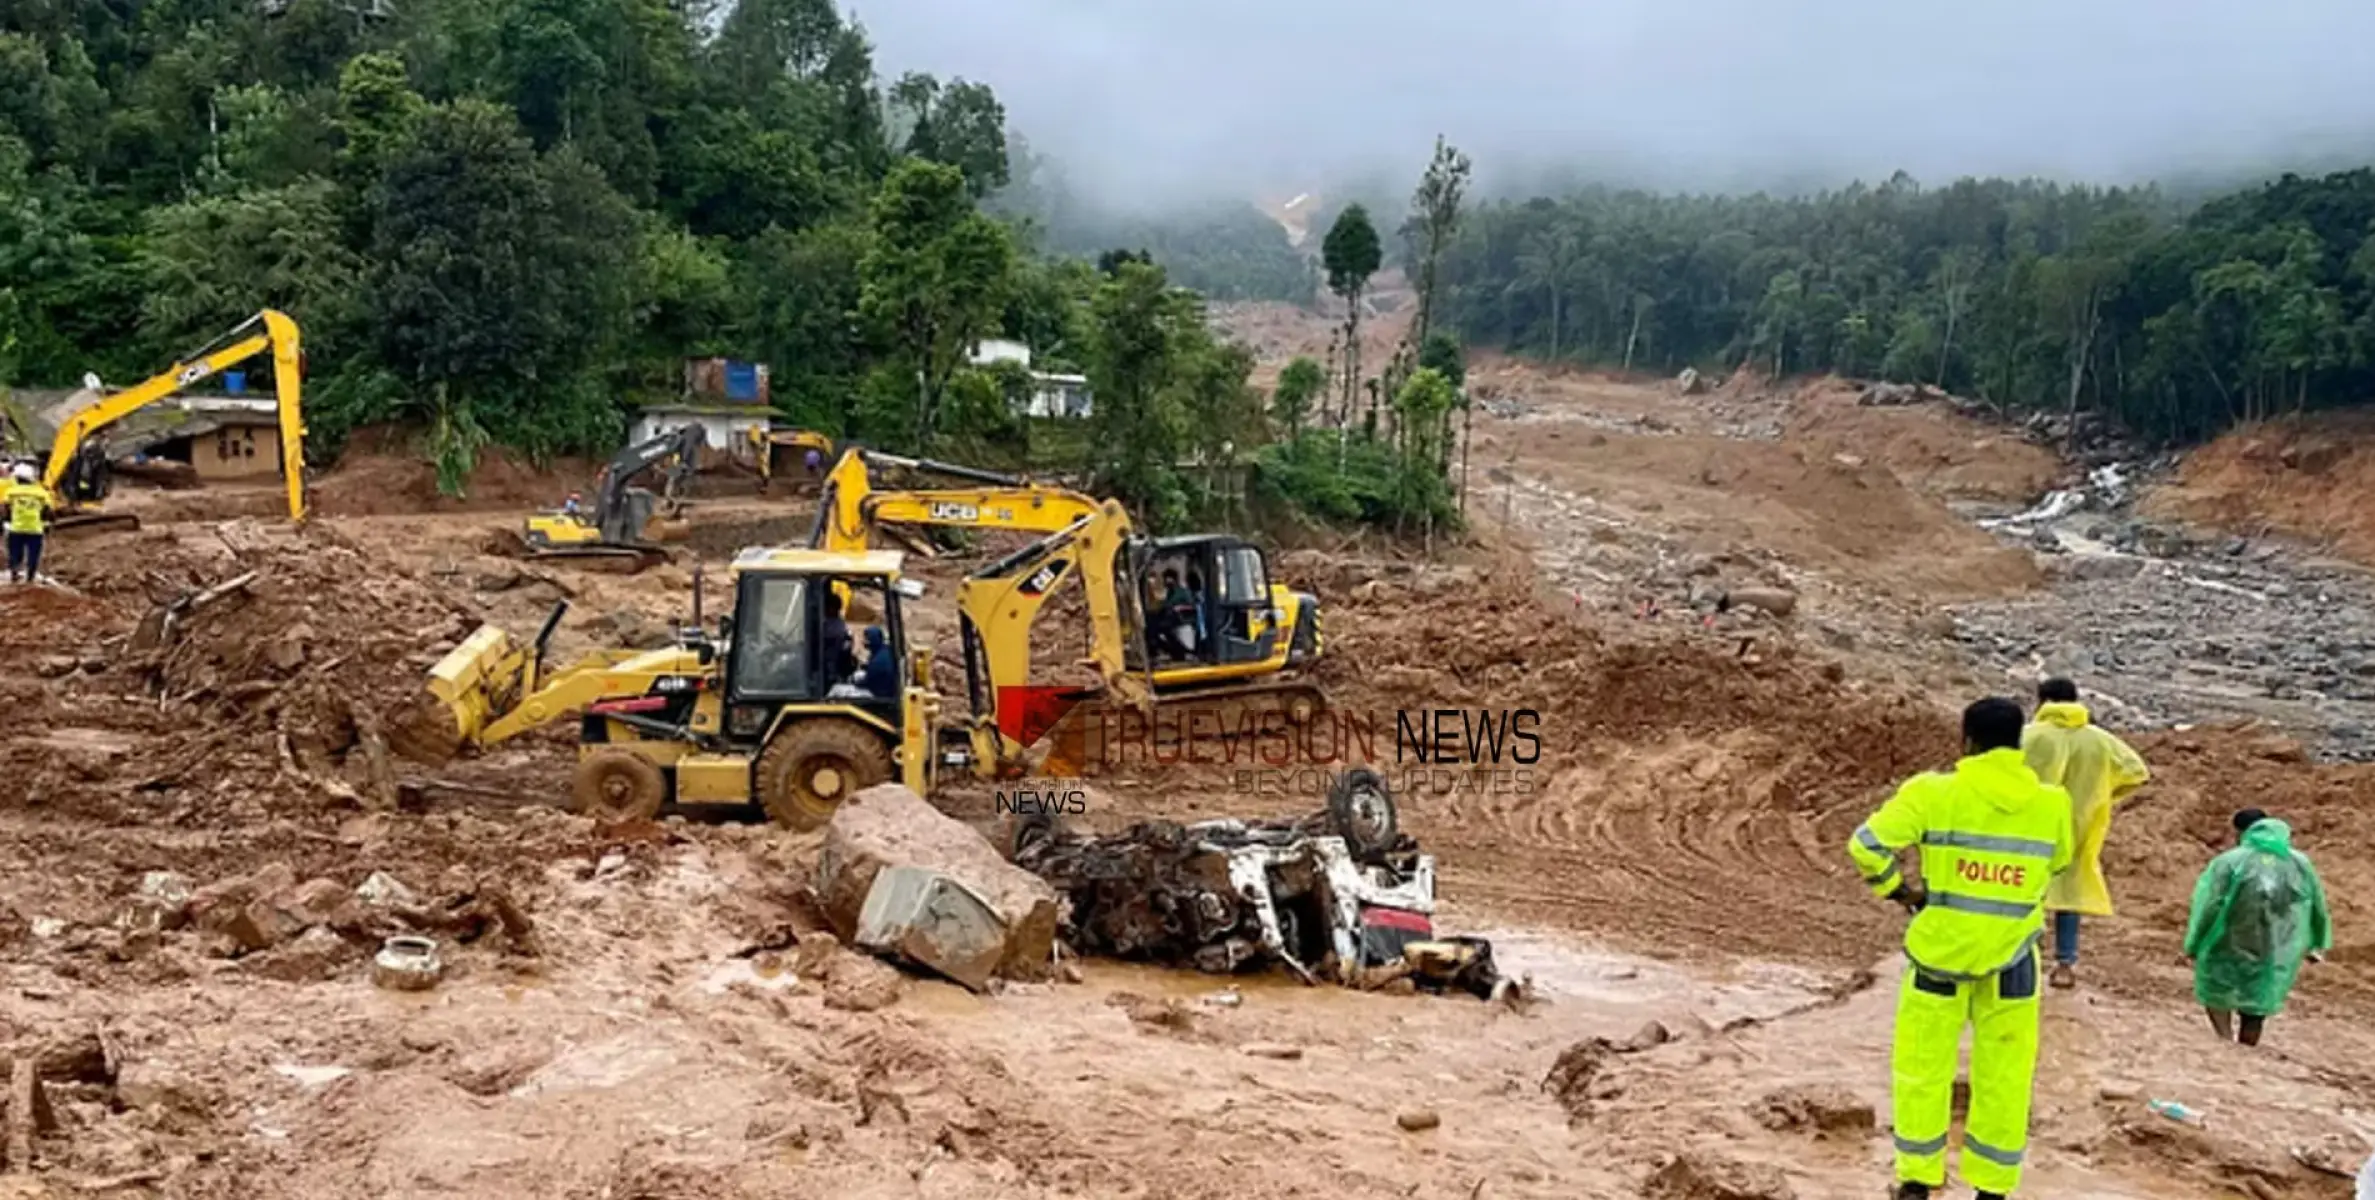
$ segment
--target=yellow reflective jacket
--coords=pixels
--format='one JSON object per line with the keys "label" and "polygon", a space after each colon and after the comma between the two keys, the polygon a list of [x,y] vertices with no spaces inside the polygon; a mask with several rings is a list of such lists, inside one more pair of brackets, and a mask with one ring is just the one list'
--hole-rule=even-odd
{"label": "yellow reflective jacket", "polygon": [[45,519],[53,502],[47,488],[38,483],[10,483],[0,497],[5,502],[7,513],[7,532],[23,534],[41,534],[45,532]]}
{"label": "yellow reflective jacket", "polygon": [[2117,801],[2149,780],[2149,771],[2140,756],[2119,738],[2090,723],[2088,709],[2077,703],[2058,702],[2042,704],[2022,737],[2025,759],[2042,781],[2062,787],[2070,795],[2077,854],[2071,870],[2055,878],[2044,901],[2048,910],[2110,916],[2114,909],[2099,859]]}
{"label": "yellow reflective jacket", "polygon": [[2017,750],[2006,748],[1961,758],[1951,772],[1927,772],[1907,780],[1884,806],[1854,832],[1847,853],[1874,893],[1885,897],[1902,884],[1896,852],[1918,844],[1927,904],[1911,921],[1905,937],[1905,952],[1916,966],[1933,975],[1962,980],[1985,978],[2013,963],[2038,939],[2044,921],[2040,905],[2052,877],[2069,867],[2074,851],[2069,799],[2063,789],[2041,782]]}

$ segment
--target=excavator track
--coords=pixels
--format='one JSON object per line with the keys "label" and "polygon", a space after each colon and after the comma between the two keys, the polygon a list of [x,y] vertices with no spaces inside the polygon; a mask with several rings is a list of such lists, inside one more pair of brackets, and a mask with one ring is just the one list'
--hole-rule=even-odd
{"label": "excavator track", "polygon": [[47,527],[51,533],[74,532],[89,533],[138,529],[141,523],[136,515],[125,513],[98,513],[85,512],[62,514],[51,519]]}
{"label": "excavator track", "polygon": [[554,546],[529,543],[522,538],[520,544],[522,555],[530,561],[564,561],[583,569],[622,575],[634,575],[672,560],[672,553],[662,545],[624,546],[593,544],[577,546]]}

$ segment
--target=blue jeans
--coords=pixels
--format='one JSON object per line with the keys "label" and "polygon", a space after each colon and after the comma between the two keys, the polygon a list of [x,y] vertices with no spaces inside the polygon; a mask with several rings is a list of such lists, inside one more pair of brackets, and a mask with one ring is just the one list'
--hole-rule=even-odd
{"label": "blue jeans", "polygon": [[2078,960],[2080,913],[2065,911],[2052,912],[2054,932],[2055,962],[2062,965],[2074,965]]}

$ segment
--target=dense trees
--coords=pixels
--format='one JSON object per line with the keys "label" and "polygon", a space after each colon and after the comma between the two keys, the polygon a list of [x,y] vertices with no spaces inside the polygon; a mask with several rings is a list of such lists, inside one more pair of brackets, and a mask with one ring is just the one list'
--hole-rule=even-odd
{"label": "dense trees", "polygon": [[1079,356],[1091,284],[1082,270],[1023,259],[1007,226],[977,211],[977,201],[1010,181],[1004,110],[987,86],[917,74],[878,80],[864,34],[827,0],[410,0],[398,6],[328,0],[185,0],[141,7],[135,20],[99,0],[44,0],[0,12],[0,384],[136,380],[265,304],[289,309],[306,327],[314,427],[325,450],[358,423],[394,421],[424,430],[450,484],[462,480],[478,447],[495,442],[536,454],[610,449],[633,402],[671,394],[681,356],[721,353],[770,361],[778,403],[801,420],[894,446],[1012,428],[1006,406],[975,401],[1019,390],[1010,373],[973,372],[966,351],[982,335],[1012,332],[1060,360]]}
{"label": "dense trees", "polygon": [[2292,176],[2182,212],[2153,189],[2101,189],[2032,182],[1965,180],[1931,190],[1903,177],[1800,198],[1664,196],[1606,190],[1484,205],[1444,255],[1442,316],[1471,340],[1622,367],[1754,367],[1774,373],[1829,370],[1938,384],[2015,409],[2104,415],[2150,437],[2190,438],[2276,411],[2375,398],[2375,172],[2360,170],[2313,179]]}

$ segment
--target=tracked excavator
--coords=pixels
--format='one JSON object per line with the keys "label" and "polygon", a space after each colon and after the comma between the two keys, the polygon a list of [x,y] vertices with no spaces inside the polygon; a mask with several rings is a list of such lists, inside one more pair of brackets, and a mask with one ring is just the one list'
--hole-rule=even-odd
{"label": "tracked excavator", "polygon": [[273,355],[283,473],[291,521],[302,522],[306,515],[303,472],[304,427],[301,397],[301,337],[298,325],[284,313],[266,309],[159,374],[135,386],[102,398],[65,418],[52,441],[42,481],[59,503],[59,514],[51,520],[51,530],[138,527],[135,514],[103,512],[101,505],[111,489],[112,470],[104,439],[104,430],[134,413],[270,349]]}
{"label": "tracked excavator", "polygon": [[[648,537],[655,516],[674,520],[681,512],[684,493],[697,469],[699,452],[706,439],[705,427],[693,422],[624,449],[604,468],[598,480],[592,513],[550,512],[528,517],[518,534],[530,558],[575,560],[619,573],[635,574],[669,559],[667,549]],[[662,470],[662,490],[657,494],[636,484],[637,479],[657,467]]]}
{"label": "tracked excavator", "polygon": [[[1124,586],[1153,606],[1144,616],[1143,650],[1151,665],[1149,680],[1154,698],[1274,704],[1298,725],[1309,720],[1325,703],[1317,686],[1292,676],[1318,659],[1321,646],[1320,607],[1316,597],[1270,580],[1261,549],[1227,533],[1149,539],[1136,534],[1125,508],[1057,485],[952,463],[902,457],[854,448],[844,453],[826,479],[809,545],[813,548],[850,551],[869,549],[875,534],[887,526],[929,526],[1055,533],[1085,522],[1097,527],[1097,537],[1123,546],[1127,558],[1097,579],[1083,575],[1084,587]],[[972,486],[929,489],[877,489],[872,471],[885,468],[944,476]],[[999,667],[1007,665],[985,651],[983,631],[969,621],[963,631],[967,654]],[[1161,580],[1175,575],[1186,598],[1155,595]],[[1121,610],[1119,602],[1091,595],[1090,613]],[[999,687],[1025,682],[994,669]]]}

